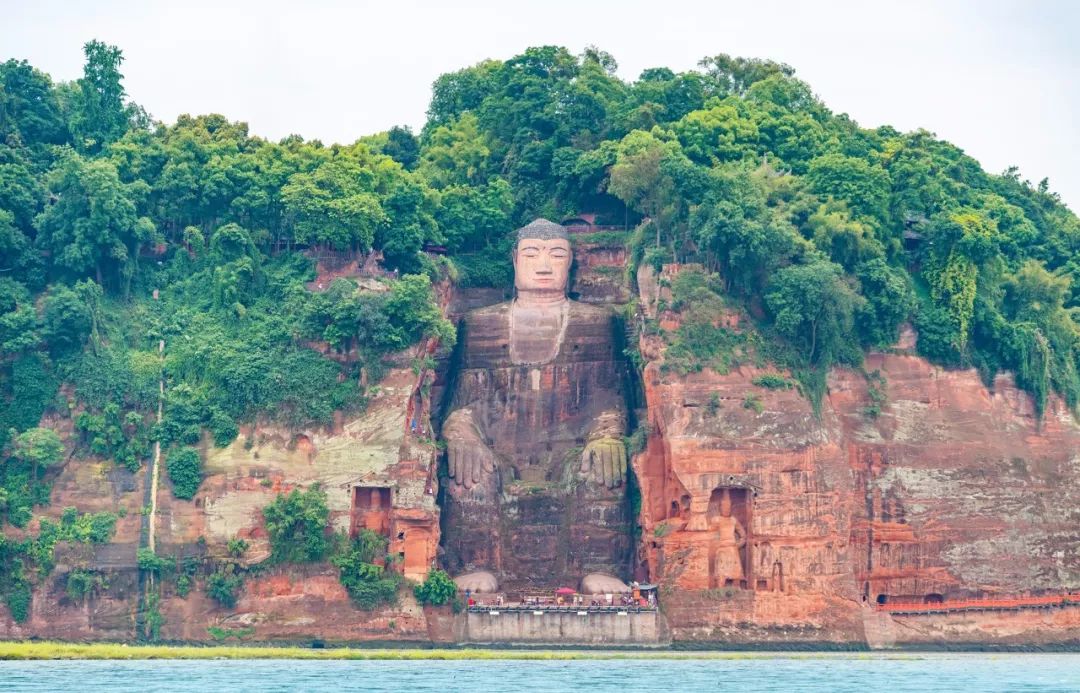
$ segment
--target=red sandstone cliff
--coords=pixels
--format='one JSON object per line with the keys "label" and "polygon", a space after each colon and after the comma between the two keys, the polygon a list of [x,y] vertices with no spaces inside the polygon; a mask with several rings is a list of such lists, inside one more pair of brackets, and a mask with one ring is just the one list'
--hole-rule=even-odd
{"label": "red sandstone cliff", "polygon": [[[833,371],[820,418],[794,389],[769,390],[751,383],[760,371],[746,366],[723,376],[710,371],[684,376],[664,372],[660,345],[644,343],[643,352],[654,357],[643,372],[650,434],[648,449],[633,462],[643,491],[641,558],[651,577],[662,585],[665,609],[674,638],[737,642],[817,642],[894,644],[962,642],[1028,644],[1080,642],[1080,607],[1066,607],[1053,612],[963,613],[941,616],[892,616],[874,610],[880,601],[949,602],[982,595],[1062,594],[1080,588],[1080,427],[1059,400],[1050,405],[1042,422],[1035,421],[1031,400],[1003,375],[988,390],[974,370],[944,371],[913,355],[873,353],[866,358],[865,370],[880,372],[885,399],[879,415],[871,415],[867,377],[851,370]],[[718,522],[718,493],[735,499],[733,516],[745,527],[746,545],[741,550],[742,576],[717,568],[733,550]]]}
{"label": "red sandstone cliff", "polygon": [[[1035,420],[1030,399],[1003,376],[987,389],[974,371],[945,371],[905,352],[911,336],[895,353],[868,355],[864,370],[880,372],[884,402],[872,417],[867,377],[855,371],[834,371],[820,418],[794,389],[769,390],[752,384],[759,371],[746,367],[724,374],[663,372],[661,344],[644,342],[648,445],[633,463],[642,492],[641,576],[661,582],[661,600],[672,638],[732,643],[949,644],[1080,644],[1080,607],[908,615],[878,611],[877,600],[953,603],[974,596],[1058,595],[1080,587],[1080,425],[1053,399],[1041,423]],[[201,536],[212,553],[237,534],[253,540],[252,559],[265,552],[258,510],[280,489],[319,480],[328,489],[335,526],[382,521],[414,578],[435,558],[439,527],[432,489],[433,448],[422,439],[430,432],[430,400],[409,368],[392,371],[369,411],[335,430],[294,435],[263,426],[250,432],[251,447],[240,441],[209,456],[206,480],[195,503],[173,500],[165,487],[159,497],[159,540],[165,552],[197,551]],[[84,557],[58,548],[56,572],[35,594],[30,622],[19,627],[0,606],[0,636],[130,640],[134,636],[139,594],[135,557],[146,481],[104,461],[71,461],[54,483],[52,504],[39,513],[55,516],[71,504],[83,511],[125,508],[114,542]],[[207,640],[209,627],[251,631],[253,639],[415,640],[428,638],[430,624],[408,595],[400,608],[370,614],[353,608],[330,565],[288,568],[249,580],[236,610],[220,609],[197,588],[185,599],[163,590],[164,638]],[[623,255],[595,253],[578,270],[583,300],[612,300],[622,295],[617,273],[590,269],[620,267]],[[62,579],[66,569],[88,561],[111,572],[108,588],[81,606],[65,598]],[[394,489],[393,502],[353,510],[356,486]],[[746,544],[737,550],[727,541],[737,520]],[[641,282],[646,305],[657,286]],[[728,489],[729,510],[724,509],[718,490]]]}

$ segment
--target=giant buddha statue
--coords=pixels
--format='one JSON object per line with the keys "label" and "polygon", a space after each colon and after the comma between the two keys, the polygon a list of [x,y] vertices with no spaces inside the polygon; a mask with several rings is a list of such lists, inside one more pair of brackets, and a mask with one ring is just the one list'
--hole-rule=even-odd
{"label": "giant buddha statue", "polygon": [[573,256],[566,228],[540,218],[519,230],[513,260],[515,275],[515,300],[467,312],[459,334],[459,354],[450,409],[440,431],[447,447],[443,544],[447,566],[456,574],[480,571],[458,583],[463,587],[490,583],[492,575],[507,589],[575,584],[587,573],[625,574],[630,556],[629,508],[626,495],[627,457],[623,439],[627,426],[623,362],[617,345],[615,316],[608,309],[569,300],[566,292]]}

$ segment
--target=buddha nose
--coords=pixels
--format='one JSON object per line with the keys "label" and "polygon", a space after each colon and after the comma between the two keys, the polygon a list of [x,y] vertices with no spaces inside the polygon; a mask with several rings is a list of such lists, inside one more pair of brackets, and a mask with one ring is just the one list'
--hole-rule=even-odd
{"label": "buddha nose", "polygon": [[552,273],[552,268],[551,264],[550,257],[546,255],[543,255],[537,271],[542,274],[548,274]]}

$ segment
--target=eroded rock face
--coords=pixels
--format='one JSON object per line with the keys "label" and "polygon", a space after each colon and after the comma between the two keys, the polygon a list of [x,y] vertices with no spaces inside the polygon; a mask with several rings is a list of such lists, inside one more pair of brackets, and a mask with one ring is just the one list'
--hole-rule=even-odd
{"label": "eroded rock face", "polygon": [[[422,394],[424,379],[407,367],[390,370],[364,413],[331,429],[294,434],[272,426],[246,427],[234,443],[219,450],[205,443],[205,478],[193,501],[174,499],[163,468],[158,500],[157,555],[195,558],[202,562],[225,558],[228,540],[241,537],[251,544],[240,562],[255,564],[270,554],[262,511],[279,493],[320,483],[326,492],[333,530],[352,534],[365,526],[388,537],[390,553],[399,557],[396,567],[412,580],[422,580],[435,563],[439,537],[439,510],[436,504],[435,447],[430,441],[429,401]],[[64,507],[74,506],[85,512],[125,509],[112,544],[57,546],[57,569],[35,590],[29,622],[15,625],[4,611],[0,621],[0,637],[131,640],[138,637],[141,587],[136,558],[149,473],[132,474],[105,462],[91,460],[68,463],[54,483],[51,504],[37,513],[58,517]],[[170,640],[209,640],[211,626],[254,640],[423,640],[429,636],[425,614],[405,590],[398,606],[367,613],[355,607],[339,581],[337,568],[327,563],[312,565],[284,565],[245,581],[235,609],[225,609],[207,597],[202,572],[186,597],[179,596],[173,574],[160,580],[161,637]],[[79,604],[65,594],[65,577],[74,567],[102,572],[107,585]]]}
{"label": "eroded rock face", "polygon": [[379,392],[362,415],[343,424],[339,430],[315,431],[293,435],[270,426],[244,430],[237,440],[223,449],[208,448],[203,484],[193,502],[176,500],[166,491],[159,495],[159,553],[182,552],[203,537],[209,545],[220,545],[237,536],[251,543],[250,556],[268,553],[269,547],[261,510],[282,492],[319,483],[327,495],[333,529],[352,535],[365,526],[389,538],[389,552],[398,556],[405,576],[422,580],[434,562],[438,538],[438,508],[435,501],[434,446],[421,442],[421,434],[431,429],[424,412],[414,406],[420,384],[411,369],[392,370],[380,384]]}
{"label": "eroded rock face", "polygon": [[[745,367],[725,375],[664,373],[658,360],[646,366],[644,380],[651,430],[648,449],[633,461],[643,492],[641,561],[650,578],[661,582],[663,601],[674,637],[746,642],[769,641],[867,642],[886,645],[951,641],[961,620],[969,624],[963,642],[1033,642],[1066,642],[1080,637],[1075,618],[1014,617],[1007,622],[980,617],[938,617],[935,626],[920,630],[918,617],[894,617],[871,610],[880,601],[956,600],[982,595],[1057,594],[1080,588],[1080,427],[1059,401],[1052,403],[1041,423],[1035,420],[1030,399],[1003,375],[988,390],[973,371],[946,371],[902,353],[869,355],[864,369],[884,376],[874,386],[885,391],[880,414],[872,415],[868,378],[854,371],[833,371],[820,420],[794,389],[769,390],[752,384],[759,371]],[[734,500],[734,510],[723,513],[718,503],[724,496]],[[737,551],[739,533],[745,533],[745,546]],[[642,346],[661,358],[662,348]],[[759,404],[746,405],[750,392]]]}

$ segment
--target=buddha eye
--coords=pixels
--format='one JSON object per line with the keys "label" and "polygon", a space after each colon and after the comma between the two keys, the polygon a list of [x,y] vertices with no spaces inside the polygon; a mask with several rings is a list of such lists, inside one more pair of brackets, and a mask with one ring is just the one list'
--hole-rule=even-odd
{"label": "buddha eye", "polygon": [[521,254],[526,257],[537,257],[539,254],[539,248],[530,246],[521,249]]}
{"label": "buddha eye", "polygon": [[551,257],[561,259],[568,257],[568,252],[564,249],[560,248],[555,248],[550,251]]}

